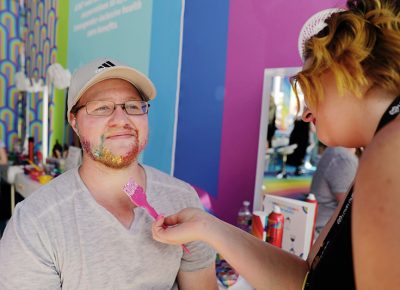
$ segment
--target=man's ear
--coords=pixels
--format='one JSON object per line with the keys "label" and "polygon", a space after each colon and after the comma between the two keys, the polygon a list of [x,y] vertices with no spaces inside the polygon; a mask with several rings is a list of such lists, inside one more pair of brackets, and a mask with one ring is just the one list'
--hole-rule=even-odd
{"label": "man's ear", "polygon": [[77,120],[75,115],[71,113],[70,112],[69,121],[70,119],[70,124],[72,128],[78,136],[79,138],[79,130]]}

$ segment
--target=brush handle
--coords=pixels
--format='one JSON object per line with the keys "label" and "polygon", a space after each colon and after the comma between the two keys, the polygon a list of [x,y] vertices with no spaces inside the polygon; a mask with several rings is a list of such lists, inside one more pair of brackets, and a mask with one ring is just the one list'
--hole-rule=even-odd
{"label": "brush handle", "polygon": [[[183,244],[181,244],[181,246],[185,253],[186,252],[188,254],[190,254],[190,250]],[[163,223],[163,227],[162,225],[163,229],[169,228],[168,227],[168,226],[164,224]]]}
{"label": "brush handle", "polygon": [[184,252],[188,253],[186,254],[191,254],[188,248],[183,244],[181,244],[182,249],[183,247]]}
{"label": "brush handle", "polygon": [[154,219],[158,219],[157,218],[159,215],[153,207],[152,207],[148,204],[146,205],[142,205]]}
{"label": "brush handle", "polygon": [[[156,220],[159,215],[156,211],[146,200],[146,204],[144,204],[140,205],[145,208],[150,215]],[[181,244],[182,247],[185,253],[190,254],[190,252],[188,248],[183,244]],[[166,229],[167,227],[167,225],[163,225],[163,228]]]}
{"label": "brush handle", "polygon": [[[159,215],[155,209],[148,203],[147,199],[146,194],[143,188],[139,185],[132,179],[130,180],[129,180],[128,184],[123,187],[124,192],[128,195],[132,203],[139,207],[146,209],[149,214],[156,220]],[[183,244],[181,244],[182,248],[187,254],[191,254],[188,248]],[[163,228],[166,229],[168,225],[163,225]]]}

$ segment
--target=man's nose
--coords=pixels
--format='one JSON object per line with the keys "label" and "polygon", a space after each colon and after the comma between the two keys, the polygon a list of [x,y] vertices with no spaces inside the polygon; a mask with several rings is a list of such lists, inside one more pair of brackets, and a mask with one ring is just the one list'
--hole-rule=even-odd
{"label": "man's nose", "polygon": [[127,114],[125,111],[124,105],[115,105],[115,109],[111,116],[111,117],[110,121],[115,122],[127,122],[128,118]]}

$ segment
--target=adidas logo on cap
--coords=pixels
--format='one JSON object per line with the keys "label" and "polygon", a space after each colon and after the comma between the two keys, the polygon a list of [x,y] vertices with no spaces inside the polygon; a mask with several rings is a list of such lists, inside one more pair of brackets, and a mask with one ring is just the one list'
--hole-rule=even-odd
{"label": "adidas logo on cap", "polygon": [[95,72],[96,73],[97,73],[105,69],[105,68],[117,66],[115,64],[110,61],[108,61],[104,63],[99,66]]}

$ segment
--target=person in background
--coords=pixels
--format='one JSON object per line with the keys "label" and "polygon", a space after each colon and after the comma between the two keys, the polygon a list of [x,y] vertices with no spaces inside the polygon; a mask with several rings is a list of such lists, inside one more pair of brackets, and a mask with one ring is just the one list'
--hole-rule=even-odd
{"label": "person in background", "polygon": [[4,142],[1,139],[0,141],[0,165],[7,165],[8,163],[8,158],[7,153]]}
{"label": "person in background", "polygon": [[153,219],[146,210],[135,206],[124,192],[123,187],[131,178],[146,190],[148,202],[159,212],[170,214],[187,207],[202,208],[199,198],[192,186],[157,170],[139,163],[138,156],[145,149],[148,139],[148,101],[154,99],[156,91],[151,81],[140,72],[115,60],[105,58],[95,60],[83,66],[73,75],[68,94],[68,121],[79,137],[83,148],[83,160],[81,165],[60,175],[18,204],[0,242],[0,289],[36,290],[50,289],[179,289],[217,289],[215,269],[215,251],[203,242],[186,243],[190,254],[183,251],[181,245],[166,245],[153,240],[151,236],[151,227]]}
{"label": "person in background", "polygon": [[398,289],[400,284],[400,268],[398,264],[400,257],[400,180],[399,176],[400,156],[400,2],[385,0],[348,0],[346,10],[333,9],[322,11],[307,22],[300,35],[300,49],[304,64],[302,71],[294,76],[292,83],[295,92],[299,84],[304,94],[306,108],[303,113],[303,121],[315,123],[318,139],[328,146],[341,146],[349,148],[364,148],[357,172],[354,186],[347,195],[344,201],[337,209],[313,245],[306,261],[292,254],[258,239],[235,227],[197,209],[186,209],[166,218],[160,217],[153,225],[153,238],[166,243],[178,244],[199,239],[211,245],[256,289],[319,289],[329,290],[334,289]]}
{"label": "person in background", "polygon": [[292,154],[288,155],[286,164],[295,167],[294,175],[300,175],[304,173],[302,168],[304,164],[307,151],[307,148],[310,144],[310,125],[308,122],[304,122],[301,118],[294,120],[294,125],[289,137],[289,145],[293,144],[297,144],[297,146]]}
{"label": "person in background", "polygon": [[276,104],[273,95],[271,95],[270,98],[269,109],[268,118],[267,137],[267,149],[270,148],[272,148],[272,140],[275,134],[277,128],[276,125]]}
{"label": "person in background", "polygon": [[353,148],[337,147],[327,147],[322,144],[320,146],[325,147],[312,178],[310,191],[315,194],[318,202],[318,211],[315,229],[316,233],[315,238],[316,238],[334,213],[338,205],[344,201],[346,194],[350,188],[355,177],[358,165],[358,159]]}
{"label": "person in background", "polygon": [[56,140],[56,142],[54,146],[53,145],[52,153],[52,157],[55,158],[59,159],[62,158],[63,154],[63,148],[61,144],[60,144],[58,140]]}

